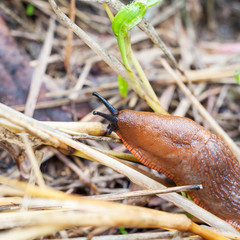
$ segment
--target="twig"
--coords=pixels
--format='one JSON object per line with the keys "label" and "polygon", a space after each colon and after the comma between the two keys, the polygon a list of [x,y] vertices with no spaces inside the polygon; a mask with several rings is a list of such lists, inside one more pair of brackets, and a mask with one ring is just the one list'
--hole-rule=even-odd
{"label": "twig", "polygon": [[53,41],[53,36],[55,25],[55,20],[51,17],[49,27],[45,42],[44,43],[39,59],[38,64],[35,69],[28,96],[26,104],[25,113],[25,114],[29,116],[33,116],[34,111],[39,93],[43,77],[44,74],[47,66],[47,62],[46,60],[49,55],[50,55]]}
{"label": "twig", "polygon": [[[25,190],[29,195],[34,197],[49,198],[49,201],[62,200],[62,204],[71,208],[70,210],[64,209],[63,210],[35,211],[28,211],[23,214],[19,212],[2,213],[0,216],[1,225],[1,229],[8,228],[33,226],[46,224],[46,219],[51,219],[51,225],[56,226],[54,225],[60,226],[64,229],[74,226],[79,226],[110,227],[123,226],[147,228],[155,228],[174,229],[182,231],[190,231],[203,237],[209,240],[229,240],[229,239],[217,233],[202,227],[194,223],[183,214],[174,214],[146,208],[102,201],[90,199],[85,199],[72,195],[68,195],[62,192],[48,188],[42,189],[36,186],[4,177],[0,175],[0,182],[4,184]],[[0,235],[0,239],[4,239],[4,233]],[[73,211],[73,209],[77,209],[79,211]]]}
{"label": "twig", "polygon": [[[73,33],[71,29],[69,27],[68,31],[67,40],[66,39],[65,53],[64,66],[68,73],[70,72],[69,66],[70,58],[72,51],[72,45]],[[75,20],[75,0],[71,0],[70,3],[69,16],[72,22],[76,21]]]}
{"label": "twig", "polygon": [[122,143],[122,141],[120,139],[107,137],[101,136],[93,136],[85,134],[80,134],[76,136],[73,136],[73,139],[78,141],[81,140],[82,140],[86,139],[91,140],[101,141],[115,143]]}
{"label": "twig", "polygon": [[112,201],[113,200],[120,200],[132,197],[148,196],[151,195],[162,194],[176,192],[189,191],[194,190],[198,190],[202,188],[202,185],[189,185],[191,186],[172,187],[164,189],[148,190],[144,190],[128,192],[124,193],[113,194],[95,195],[96,196],[83,197],[86,198],[91,198],[95,199]]}
{"label": "twig", "polygon": [[32,169],[37,182],[39,186],[44,188],[45,187],[45,183],[42,175],[36,158],[34,153],[27,136],[24,132],[21,136],[23,141],[25,145],[25,149],[28,156],[28,158],[32,166]]}

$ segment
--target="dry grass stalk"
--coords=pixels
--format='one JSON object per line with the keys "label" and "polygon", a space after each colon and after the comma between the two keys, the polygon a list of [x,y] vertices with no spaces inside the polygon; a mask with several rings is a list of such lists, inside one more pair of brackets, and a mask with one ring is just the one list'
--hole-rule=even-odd
{"label": "dry grass stalk", "polygon": [[[165,187],[161,185],[161,184],[137,171],[134,167],[119,160],[108,156],[83,144],[74,141],[68,136],[42,124],[37,121],[30,118],[0,103],[0,116],[14,123],[19,125],[29,131],[33,134],[45,139],[55,147],[59,147],[68,151],[72,148],[81,152],[94,159],[98,162],[105,165],[110,167],[115,170],[123,174],[132,180],[132,181],[141,186],[148,189],[159,189]],[[214,216],[187,199],[182,197],[175,193],[170,193],[172,194],[167,194],[162,197],[187,211],[201,219],[209,224],[214,227],[222,229],[226,231],[231,231],[236,232],[236,230],[231,226],[224,221]]]}
{"label": "dry grass stalk", "polygon": [[54,32],[55,26],[55,19],[51,19],[50,22],[49,28],[44,45],[43,46],[39,59],[38,64],[35,68],[31,84],[30,89],[26,103],[25,114],[29,116],[33,116],[34,111],[37,101],[39,94],[40,89],[42,82],[43,77],[45,73],[47,66],[47,59],[51,52],[53,41]]}
{"label": "dry grass stalk", "polygon": [[[23,189],[27,195],[34,197],[41,197],[53,199],[66,200],[67,205],[71,206],[71,210],[62,210],[26,211],[23,215],[22,212],[3,213],[0,215],[1,227],[3,229],[8,228],[39,225],[44,225],[48,221],[48,225],[59,226],[63,229],[75,226],[113,227],[122,226],[148,228],[153,228],[176,229],[182,231],[190,231],[207,239],[225,240],[229,239],[209,230],[205,229],[194,223],[184,215],[180,214],[167,213],[155,210],[139,207],[101,201],[80,198],[74,195],[66,195],[65,193],[51,189],[47,187],[39,187],[10,179],[0,176],[0,182],[7,185],[18,188]],[[47,220],[51,218],[51,223]]]}
{"label": "dry grass stalk", "polygon": [[[71,29],[69,27],[68,31],[66,43],[65,50],[65,54],[64,65],[68,73],[70,71],[69,67],[69,63],[72,50],[72,45],[73,33]],[[75,0],[71,0],[70,2],[69,17],[73,23],[75,20]]]}

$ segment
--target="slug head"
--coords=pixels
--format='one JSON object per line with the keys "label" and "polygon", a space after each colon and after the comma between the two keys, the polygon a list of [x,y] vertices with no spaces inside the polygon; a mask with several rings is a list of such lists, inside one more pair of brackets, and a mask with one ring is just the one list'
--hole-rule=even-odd
{"label": "slug head", "polygon": [[111,115],[95,111],[93,111],[94,116],[95,115],[98,115],[110,121],[109,129],[108,134],[110,135],[112,131],[116,130],[117,128],[118,117],[117,117],[119,113],[109,102],[100,95],[98,93],[94,92],[91,94],[99,98],[101,101],[107,108],[111,114]]}

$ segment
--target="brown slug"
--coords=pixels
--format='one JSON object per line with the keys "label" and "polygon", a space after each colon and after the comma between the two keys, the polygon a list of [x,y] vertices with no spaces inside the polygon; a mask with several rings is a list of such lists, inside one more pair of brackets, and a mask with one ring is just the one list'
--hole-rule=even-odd
{"label": "brown slug", "polygon": [[93,115],[100,115],[111,122],[109,133],[114,130],[122,140],[127,149],[142,163],[151,168],[163,173],[179,185],[198,184],[202,184],[204,189],[189,193],[195,203],[231,224],[240,231],[240,164],[224,142],[218,137],[203,127],[199,125],[190,119],[182,117],[170,116],[146,112],[127,110],[118,111],[96,92],[92,94],[98,97],[113,115],[108,115],[103,113],[94,111]]}

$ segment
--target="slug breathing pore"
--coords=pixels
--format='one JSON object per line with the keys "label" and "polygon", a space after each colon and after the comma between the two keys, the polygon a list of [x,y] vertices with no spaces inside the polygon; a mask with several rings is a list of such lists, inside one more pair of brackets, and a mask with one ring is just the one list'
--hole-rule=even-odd
{"label": "slug breathing pore", "polygon": [[113,107],[102,97],[97,93],[92,94],[99,98],[111,113],[110,115],[94,111],[93,114],[101,116],[111,122],[110,123],[109,135],[114,130],[121,139],[125,146],[140,162],[149,167],[163,173],[179,185],[199,184],[203,184],[203,189],[198,191],[188,193],[193,199],[195,203],[231,224],[240,231],[240,165],[236,158],[225,143],[221,139],[211,132],[190,119],[183,117],[164,115],[147,112],[142,112],[130,110],[126,110],[118,111]]}

